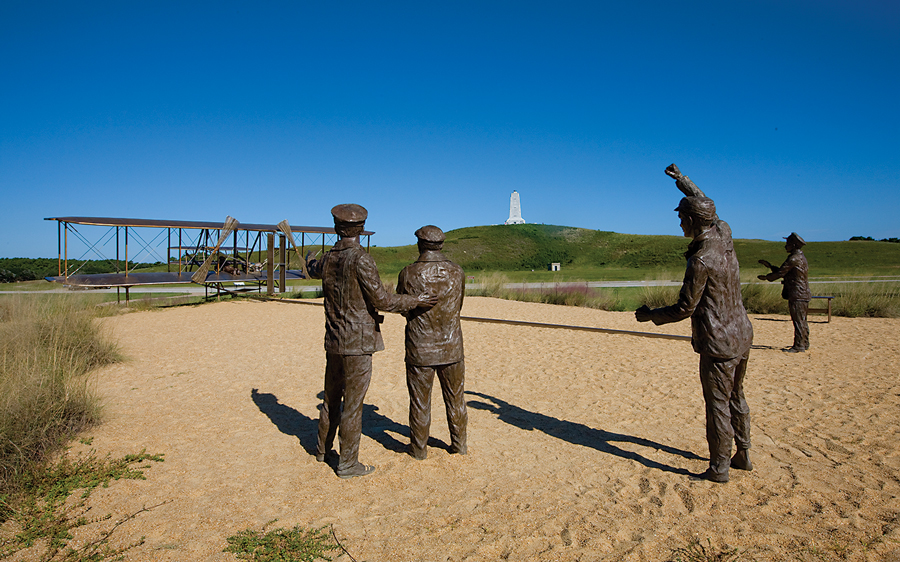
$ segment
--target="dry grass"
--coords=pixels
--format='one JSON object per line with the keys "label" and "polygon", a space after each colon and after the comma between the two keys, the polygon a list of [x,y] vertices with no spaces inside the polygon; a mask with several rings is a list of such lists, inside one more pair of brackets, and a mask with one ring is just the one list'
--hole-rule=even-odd
{"label": "dry grass", "polygon": [[47,299],[28,295],[16,296],[0,299],[0,496],[6,496],[20,488],[23,477],[46,460],[48,455],[63,445],[66,439],[99,419],[99,404],[90,387],[87,374],[95,368],[115,361],[119,358],[116,345],[103,334],[96,319],[101,309],[87,305],[77,297]]}

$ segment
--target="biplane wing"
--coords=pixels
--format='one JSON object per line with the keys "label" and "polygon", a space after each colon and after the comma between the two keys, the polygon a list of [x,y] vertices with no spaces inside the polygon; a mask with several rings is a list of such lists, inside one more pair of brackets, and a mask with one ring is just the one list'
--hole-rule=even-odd
{"label": "biplane wing", "polygon": [[[288,239],[301,257],[303,248],[320,247],[324,252],[327,238],[336,241],[337,235],[332,227],[289,226],[285,220],[278,224],[239,223],[226,234],[221,222],[66,216],[46,218],[58,222],[59,275],[44,278],[67,286],[84,288],[117,287],[127,288],[144,285],[192,284],[192,276],[198,277],[199,284],[209,286],[245,282],[264,284],[270,281],[277,282],[280,291],[285,291],[287,281],[305,278],[302,270],[288,269]],[[79,274],[77,267],[70,268],[69,257],[72,242],[80,243],[85,252],[72,263],[85,263],[84,258],[89,254],[108,260],[115,272],[96,274]],[[165,262],[167,271],[153,272],[129,270],[129,265],[145,255],[153,255],[150,261]],[[107,227],[93,241],[75,225],[86,226],[85,231],[98,227]],[[115,257],[108,257],[101,250],[113,246]],[[363,231],[369,245],[373,232]],[[274,238],[280,239],[279,248],[273,249]],[[209,267],[209,271],[198,274],[198,268]],[[299,235],[299,247],[293,237]]]}

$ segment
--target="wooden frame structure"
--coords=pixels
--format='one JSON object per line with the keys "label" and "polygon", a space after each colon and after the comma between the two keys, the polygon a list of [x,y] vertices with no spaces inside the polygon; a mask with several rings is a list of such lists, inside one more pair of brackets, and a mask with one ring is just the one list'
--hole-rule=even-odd
{"label": "wooden frame structure", "polygon": [[[129,289],[133,286],[192,283],[191,274],[215,252],[215,261],[202,284],[220,289],[227,283],[253,283],[258,290],[264,283],[271,294],[277,281],[280,293],[284,291],[288,280],[304,279],[302,270],[288,270],[290,244],[278,225],[241,223],[220,248],[214,247],[224,225],[218,222],[69,216],[45,218],[58,222],[58,276],[45,278],[72,287],[92,288],[107,287],[125,288],[127,301]],[[70,235],[81,241],[87,249],[77,260],[86,260],[85,255],[92,252],[102,260],[109,260],[115,272],[96,274],[82,274],[70,269]],[[332,227],[290,226],[291,234],[301,238],[290,241],[303,253],[309,248],[320,247],[322,251],[338,238]],[[166,272],[145,272],[129,270],[129,264],[145,253],[152,254],[164,241],[166,248]],[[106,227],[102,234],[89,239],[75,226]],[[115,258],[104,256],[101,251],[115,237]],[[363,231],[368,251],[373,232]],[[280,241],[276,255],[274,242],[276,235]],[[265,260],[253,261],[254,254],[260,257],[265,254]],[[136,239],[139,251],[133,252]]]}

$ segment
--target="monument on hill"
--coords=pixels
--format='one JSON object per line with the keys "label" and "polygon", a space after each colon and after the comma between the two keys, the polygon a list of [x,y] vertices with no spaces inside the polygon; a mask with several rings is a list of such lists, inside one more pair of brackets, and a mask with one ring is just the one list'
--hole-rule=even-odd
{"label": "monument on hill", "polygon": [[509,219],[503,224],[509,225],[514,224],[525,224],[525,222],[521,215],[520,200],[518,192],[514,190],[510,197]]}

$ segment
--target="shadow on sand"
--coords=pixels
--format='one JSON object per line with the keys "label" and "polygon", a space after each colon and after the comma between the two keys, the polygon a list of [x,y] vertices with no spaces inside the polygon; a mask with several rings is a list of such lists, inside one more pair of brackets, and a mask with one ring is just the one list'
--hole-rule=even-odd
{"label": "shadow on sand", "polygon": [[660,444],[647,439],[614,433],[599,429],[595,429],[580,423],[570,422],[523,409],[486,394],[467,391],[466,394],[480,397],[493,403],[472,400],[468,402],[468,406],[474,409],[489,411],[496,414],[501,421],[527,431],[537,430],[572,444],[592,448],[601,452],[632,460],[650,468],[672,473],[688,476],[694,475],[686,469],[674,467],[648,459],[639,454],[619,448],[611,443],[626,443],[651,448],[691,460],[707,460],[691,452]]}
{"label": "shadow on sand", "polygon": [[251,392],[251,398],[260,411],[268,417],[278,430],[287,435],[294,436],[300,441],[301,445],[307,453],[314,456],[316,452],[318,419],[309,418],[295,409],[280,403],[275,395],[270,393],[260,393],[255,387]]}
{"label": "shadow on sand", "polygon": [[[256,389],[251,389],[251,398],[259,410],[268,417],[280,432],[297,438],[307,453],[314,456],[316,452],[318,435],[318,418],[310,418],[295,409],[280,403],[275,395],[270,393],[261,393]],[[410,434],[408,428],[379,413],[377,405],[363,404],[363,423],[362,433],[379,443],[387,450],[402,453],[407,451]],[[433,437],[428,440],[428,446],[449,450],[449,445]],[[392,434],[397,434],[403,437],[404,441],[399,440]],[[324,394],[320,392],[317,398],[322,399]]]}

